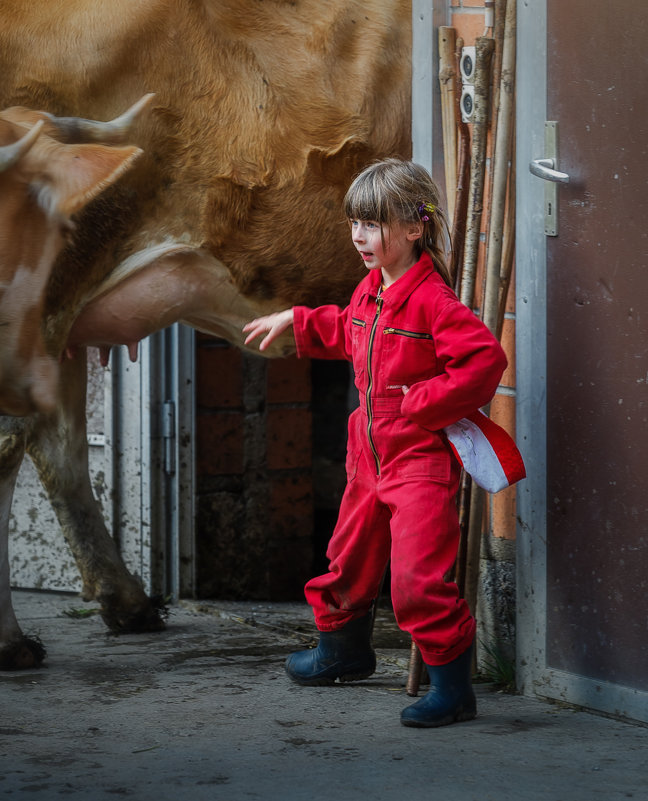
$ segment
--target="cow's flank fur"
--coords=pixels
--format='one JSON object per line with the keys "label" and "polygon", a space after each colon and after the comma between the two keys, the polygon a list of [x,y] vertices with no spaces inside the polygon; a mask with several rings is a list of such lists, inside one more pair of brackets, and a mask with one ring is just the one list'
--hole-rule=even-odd
{"label": "cow's flank fur", "polygon": [[32,7],[17,0],[0,0],[5,60],[0,88],[0,106],[21,105],[60,114],[109,120],[147,91],[156,92],[149,112],[143,114],[130,139],[145,152],[135,169],[82,214],[74,243],[58,260],[47,299],[53,347],[60,349],[70,321],[60,305],[76,308],[89,290],[130,254],[169,239],[206,249],[227,268],[241,293],[277,303],[343,301],[362,274],[340,214],[341,198],[353,174],[369,160],[385,155],[408,155],[409,145],[410,10],[405,2],[275,2],[264,0],[181,1],[69,0]]}

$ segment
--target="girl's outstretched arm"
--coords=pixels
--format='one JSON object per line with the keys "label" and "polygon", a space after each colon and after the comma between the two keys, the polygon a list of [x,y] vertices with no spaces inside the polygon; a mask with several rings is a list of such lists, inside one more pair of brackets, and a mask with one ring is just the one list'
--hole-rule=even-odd
{"label": "girl's outstretched arm", "polygon": [[291,308],[283,311],[255,319],[248,323],[242,328],[243,332],[248,334],[245,340],[246,345],[254,339],[265,332],[268,334],[260,341],[259,350],[263,351],[278,337],[286,330],[293,325],[293,309]]}

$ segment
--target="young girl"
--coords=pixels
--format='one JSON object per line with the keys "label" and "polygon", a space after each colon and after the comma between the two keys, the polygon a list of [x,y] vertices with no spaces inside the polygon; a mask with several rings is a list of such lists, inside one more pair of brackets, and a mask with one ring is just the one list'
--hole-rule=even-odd
{"label": "young girl", "polygon": [[262,333],[261,351],[292,324],[299,357],[352,360],[361,403],[349,419],[346,486],[337,523],[328,548],[329,572],[306,583],[305,592],[321,636],[317,648],[290,654],[285,666],[289,676],[302,685],[319,685],[365,678],[374,673],[376,661],[371,643],[372,611],[387,564],[391,558],[391,594],[396,620],[418,646],[430,676],[431,691],[401,713],[401,722],[406,726],[435,727],[474,718],[477,706],[470,680],[475,623],[455,584],[445,580],[457,556],[459,533],[456,497],[461,470],[442,429],[491,401],[507,362],[504,353],[492,334],[452,292],[443,253],[445,223],[435,183],[421,166],[391,158],[366,168],[353,182],[343,202],[354,244],[368,270],[345,309],[330,305],[312,309],[297,307],[254,320],[244,327],[249,342]]}

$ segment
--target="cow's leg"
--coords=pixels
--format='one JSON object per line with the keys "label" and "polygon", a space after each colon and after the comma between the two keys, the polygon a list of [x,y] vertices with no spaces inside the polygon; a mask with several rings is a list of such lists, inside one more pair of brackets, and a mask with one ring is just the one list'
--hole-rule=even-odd
{"label": "cow's leg", "polygon": [[10,511],[16,479],[24,456],[25,448],[24,423],[21,418],[0,417],[0,670],[10,670],[33,667],[42,664],[46,651],[40,642],[23,635],[13,609],[11,595],[8,544]]}
{"label": "cow's leg", "polygon": [[129,573],[107,528],[99,507],[93,495],[89,476],[85,405],[86,389],[86,362],[85,351],[76,359],[62,364],[59,401],[54,415],[32,417],[27,426],[26,449],[34,463],[80,571],[83,582],[83,598],[100,602],[102,618],[113,632],[161,630],[165,626],[158,610],[145,593],[139,581]]}

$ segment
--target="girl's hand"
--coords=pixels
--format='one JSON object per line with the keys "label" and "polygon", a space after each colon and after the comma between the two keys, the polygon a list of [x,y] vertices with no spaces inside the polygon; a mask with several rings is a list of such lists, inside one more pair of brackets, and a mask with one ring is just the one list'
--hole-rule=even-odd
{"label": "girl's hand", "polygon": [[294,317],[292,308],[283,311],[255,319],[245,325],[242,330],[248,334],[243,344],[247,344],[266,331],[267,335],[260,341],[259,350],[263,351],[278,337],[287,329],[292,326]]}

